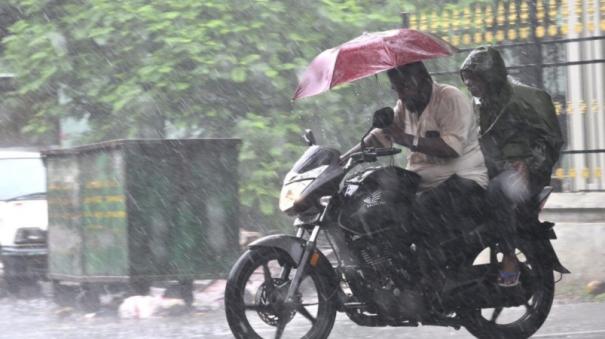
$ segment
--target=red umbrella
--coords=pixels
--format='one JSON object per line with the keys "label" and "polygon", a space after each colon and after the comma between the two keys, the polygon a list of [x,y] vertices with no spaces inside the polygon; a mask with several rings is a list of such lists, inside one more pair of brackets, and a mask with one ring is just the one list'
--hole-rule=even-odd
{"label": "red umbrella", "polygon": [[366,33],[337,47],[326,50],[317,56],[306,69],[295,93],[293,99],[298,99],[318,94],[326,91],[339,84],[347,83],[362,78],[405,64],[430,59],[436,57],[452,55],[457,49],[445,41],[431,34],[410,29],[398,29],[380,32]]}

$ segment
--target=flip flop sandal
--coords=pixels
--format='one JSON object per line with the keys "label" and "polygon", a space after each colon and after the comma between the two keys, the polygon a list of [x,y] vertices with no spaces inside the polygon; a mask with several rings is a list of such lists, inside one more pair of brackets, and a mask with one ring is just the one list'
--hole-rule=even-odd
{"label": "flip flop sandal", "polygon": [[518,285],[519,283],[520,271],[514,272],[506,272],[500,271],[499,273],[498,280],[497,282],[499,286],[504,287],[513,287]]}

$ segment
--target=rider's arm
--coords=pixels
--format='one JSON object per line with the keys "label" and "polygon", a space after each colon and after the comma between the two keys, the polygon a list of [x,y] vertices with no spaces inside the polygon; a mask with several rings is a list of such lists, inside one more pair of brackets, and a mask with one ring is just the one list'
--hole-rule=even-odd
{"label": "rider's arm", "polygon": [[544,166],[546,160],[547,148],[544,139],[547,134],[542,125],[540,113],[535,111],[532,107],[527,105],[523,106],[515,102],[508,105],[505,112],[510,118],[503,122],[500,127],[500,133],[501,137],[498,141],[501,150],[501,154],[504,161],[504,166],[512,167],[518,170],[520,161],[525,164],[521,167],[526,171],[534,173],[539,172]]}
{"label": "rider's arm", "polygon": [[446,104],[439,112],[442,116],[436,116],[435,118],[440,126],[438,135],[429,137],[418,136],[417,142],[414,141],[415,136],[407,132],[405,127],[409,120],[407,120],[401,102],[398,103],[397,109],[396,123],[383,130],[385,134],[389,135],[394,142],[409,148],[416,152],[423,153],[432,156],[444,158],[455,158],[459,156],[462,150],[461,134],[465,134],[468,122],[461,118],[461,112],[468,110],[469,118],[472,117],[472,109],[464,96],[457,96],[458,92],[454,92],[453,94],[443,98],[441,101]]}
{"label": "rider's arm", "polygon": [[418,137],[417,147],[413,147],[414,140],[414,136],[406,133],[400,133],[402,134],[392,135],[393,140],[398,144],[405,146],[417,152],[420,152],[428,155],[445,158],[455,158],[460,155],[446,143],[445,143],[443,139],[439,137]]}
{"label": "rider's arm", "polygon": [[[410,134],[406,132],[406,125],[410,123],[402,102],[398,101],[394,109],[395,113],[394,123],[385,129],[379,130],[375,130],[371,133],[377,136],[379,140],[383,145],[387,144],[389,145],[380,147],[391,147],[393,142],[411,149],[414,151],[423,153],[428,155],[445,158],[454,158],[459,156],[458,152],[447,144],[440,136],[432,137],[425,137],[419,136],[416,146],[414,148],[414,135]],[[440,131],[442,134],[448,131],[445,130]]]}
{"label": "rider's arm", "polygon": [[534,97],[535,102],[534,106],[536,111],[530,116],[535,119],[527,120],[529,124],[532,123],[534,131],[534,136],[532,144],[530,146],[532,157],[528,160],[528,165],[531,171],[536,172],[544,172],[549,173],[559,158],[561,148],[563,144],[563,138],[554,106],[551,98],[547,93],[540,91]]}
{"label": "rider's arm", "polygon": [[[391,147],[391,146],[380,140],[387,136],[388,136],[396,143],[411,149],[413,148],[413,144],[414,136],[406,133],[399,129],[393,128],[382,129],[380,133],[373,133],[368,135],[364,140],[365,145],[371,147]],[[440,137],[424,138],[426,137],[418,137],[418,144],[413,150],[429,155],[446,158],[454,158],[459,156],[459,154],[445,143]],[[352,154],[361,150],[361,145],[359,143],[341,156],[341,160],[347,158]],[[381,133],[383,137],[380,137]]]}
{"label": "rider's arm", "polygon": [[439,95],[438,105],[432,107],[431,113],[436,125],[434,137],[427,134],[434,131],[427,131],[425,137],[419,136],[416,137],[407,133],[403,133],[393,136],[394,141],[415,151],[419,152],[432,156],[444,158],[458,158],[463,152],[464,148],[464,144],[468,137],[475,128],[473,110],[467,97],[457,89],[450,86],[448,86],[440,89],[438,93],[433,93],[433,95]]}

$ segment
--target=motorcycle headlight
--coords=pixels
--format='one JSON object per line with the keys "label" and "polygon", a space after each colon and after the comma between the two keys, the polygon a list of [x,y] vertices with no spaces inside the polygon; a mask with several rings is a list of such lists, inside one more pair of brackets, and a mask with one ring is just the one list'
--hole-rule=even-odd
{"label": "motorcycle headlight", "polygon": [[15,244],[31,244],[46,243],[46,231],[39,228],[19,228],[16,233],[14,240]]}
{"label": "motorcycle headlight", "polygon": [[302,193],[313,180],[306,180],[302,181],[298,181],[287,184],[283,187],[280,195],[279,206],[280,209],[283,213],[293,207],[294,203],[299,199]]}

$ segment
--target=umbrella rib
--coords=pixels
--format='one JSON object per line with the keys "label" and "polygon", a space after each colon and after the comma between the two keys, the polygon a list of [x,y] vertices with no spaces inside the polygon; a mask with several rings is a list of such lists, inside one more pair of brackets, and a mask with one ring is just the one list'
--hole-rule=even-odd
{"label": "umbrella rib", "polygon": [[334,86],[333,81],[334,83],[334,72],[336,68],[336,65],[341,54],[340,52],[341,50],[340,46],[337,50],[337,54],[335,58],[334,59],[331,69],[330,78],[329,89],[332,89]]}

